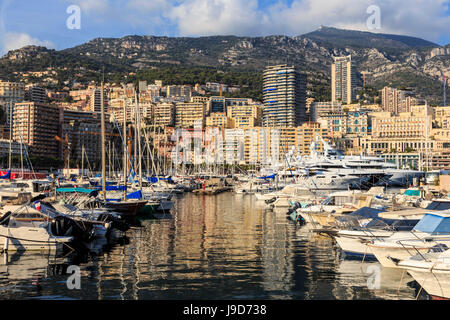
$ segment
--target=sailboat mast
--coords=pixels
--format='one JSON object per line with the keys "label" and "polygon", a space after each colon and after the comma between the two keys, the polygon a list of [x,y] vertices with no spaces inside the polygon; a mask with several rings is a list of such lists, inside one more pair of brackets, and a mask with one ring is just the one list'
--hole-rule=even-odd
{"label": "sailboat mast", "polygon": [[142,193],[142,158],[141,141],[140,137],[141,137],[140,133],[141,129],[141,120],[140,109],[139,105],[137,92],[135,90],[135,97],[137,112],[137,130],[136,139],[138,146],[138,160],[137,160],[139,164],[139,188]]}
{"label": "sailboat mast", "polygon": [[81,174],[83,178],[84,175],[84,152],[85,154],[84,143],[82,146],[82,157],[81,170]]}
{"label": "sailboat mast", "polygon": [[12,101],[10,101],[10,107],[9,111],[10,119],[10,124],[9,147],[9,170],[13,169],[12,168],[12,125],[13,121],[12,110]]}
{"label": "sailboat mast", "polygon": [[[127,131],[127,116],[126,97],[123,102],[123,182],[125,187],[127,184],[127,164],[128,166],[127,159]],[[124,190],[124,200],[126,200],[126,190]]]}
{"label": "sailboat mast", "polygon": [[101,132],[102,130],[101,136],[102,158],[102,191],[104,200],[106,201],[106,160],[105,139],[105,122],[104,101],[104,84],[102,80],[101,87]]}

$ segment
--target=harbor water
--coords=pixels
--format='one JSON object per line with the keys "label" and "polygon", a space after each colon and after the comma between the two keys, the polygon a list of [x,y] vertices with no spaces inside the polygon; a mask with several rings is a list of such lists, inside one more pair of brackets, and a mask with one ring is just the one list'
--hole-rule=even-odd
{"label": "harbor water", "polygon": [[[185,194],[175,199],[175,205],[167,219],[153,220],[141,219],[140,226],[127,231],[127,238],[114,245],[103,247],[104,243],[99,243],[89,253],[61,256],[30,253],[3,253],[0,260],[0,299],[122,299],[132,300],[187,299],[238,299],[295,299],[299,300],[334,299],[415,299],[418,292],[412,278],[398,270],[383,269],[377,262],[345,259],[331,238],[314,234],[308,225],[300,226],[287,219],[286,211],[270,211],[252,195],[239,195],[228,192],[214,196]],[[70,275],[68,268],[73,265],[78,266],[80,271],[79,289],[67,287]],[[426,294],[420,293],[419,299],[427,299]],[[374,275],[378,281],[374,286]]]}

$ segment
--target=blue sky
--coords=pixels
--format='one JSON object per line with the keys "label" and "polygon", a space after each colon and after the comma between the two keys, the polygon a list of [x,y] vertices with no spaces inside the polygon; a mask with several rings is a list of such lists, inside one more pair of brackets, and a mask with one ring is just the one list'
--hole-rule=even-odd
{"label": "blue sky", "polygon": [[[367,31],[400,34],[420,37],[442,45],[450,43],[450,0],[245,0],[70,0],[0,0],[0,54],[31,44],[42,45],[59,50],[77,45],[98,37],[120,37],[131,34],[144,35],[175,36],[233,35],[246,36],[259,36],[275,34],[299,35],[315,30],[321,25]],[[69,15],[65,10],[71,5],[78,5],[81,10],[81,30],[70,30],[65,26]],[[370,15],[366,9],[372,5],[377,5],[380,9],[380,30],[369,30],[366,22]]]}

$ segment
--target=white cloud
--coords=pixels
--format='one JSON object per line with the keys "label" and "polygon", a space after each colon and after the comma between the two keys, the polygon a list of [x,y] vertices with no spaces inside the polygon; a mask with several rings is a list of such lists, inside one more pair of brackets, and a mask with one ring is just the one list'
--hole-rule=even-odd
{"label": "white cloud", "polygon": [[246,1],[236,0],[187,0],[180,4],[173,7],[166,13],[167,17],[177,23],[180,35],[213,35],[217,34],[238,35],[252,35],[258,32],[261,15],[257,8],[258,6],[257,0],[250,0]]}
{"label": "white cloud", "polygon": [[49,48],[55,48],[54,44],[50,41],[42,41],[36,38],[34,38],[29,35],[25,33],[4,32],[0,37],[0,53],[3,54],[7,53],[9,51],[22,48],[22,47],[30,45],[43,46]]}
{"label": "white cloud", "polygon": [[111,7],[109,0],[67,0],[70,4],[74,4],[80,6],[81,10],[86,13],[93,12],[103,12],[107,10]]}
{"label": "white cloud", "polygon": [[370,5],[378,5],[381,10],[381,29],[376,32],[403,34],[421,37],[431,40],[438,40],[440,36],[447,33],[450,22],[450,16],[446,14],[450,0],[344,0],[295,0],[289,5],[283,0],[279,0],[271,6],[263,10],[258,7],[257,0],[244,1],[234,0],[186,0],[168,10],[166,14],[178,27],[181,35],[205,35],[224,34],[247,35],[270,35],[275,34],[298,35],[317,29],[321,25],[369,31],[375,31],[367,29],[366,22],[369,16],[366,11]]}

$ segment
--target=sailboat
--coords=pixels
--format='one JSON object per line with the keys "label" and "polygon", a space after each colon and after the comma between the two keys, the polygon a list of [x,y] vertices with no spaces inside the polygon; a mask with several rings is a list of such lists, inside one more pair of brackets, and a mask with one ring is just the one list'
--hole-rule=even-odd
{"label": "sailboat", "polygon": [[[106,161],[105,138],[105,125],[104,102],[103,94],[104,95],[103,81],[102,83],[101,92],[101,126],[102,132],[101,136],[102,154],[102,193],[103,199],[100,201],[103,207],[113,211],[118,212],[126,216],[136,216],[140,209],[146,205],[148,201],[134,198],[131,199],[127,197],[127,183],[128,185],[127,176],[127,153],[125,140],[123,141],[124,149],[124,185],[124,191],[123,198],[119,199],[107,199],[106,180]],[[125,139],[126,133],[126,106],[124,103],[124,135],[123,139]]]}

